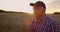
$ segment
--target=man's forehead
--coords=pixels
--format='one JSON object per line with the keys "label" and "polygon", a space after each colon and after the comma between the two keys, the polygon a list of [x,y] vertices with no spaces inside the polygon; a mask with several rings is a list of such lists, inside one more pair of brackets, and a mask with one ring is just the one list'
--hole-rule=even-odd
{"label": "man's forehead", "polygon": [[39,8],[43,6],[39,6],[35,5],[35,6],[32,7],[35,8]]}
{"label": "man's forehead", "polygon": [[43,9],[44,11],[45,8],[41,6],[35,6],[32,8],[37,9]]}

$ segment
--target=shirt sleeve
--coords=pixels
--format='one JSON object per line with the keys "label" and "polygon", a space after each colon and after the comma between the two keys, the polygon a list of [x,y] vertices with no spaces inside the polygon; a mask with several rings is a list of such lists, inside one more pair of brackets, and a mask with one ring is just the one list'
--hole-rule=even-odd
{"label": "shirt sleeve", "polygon": [[54,32],[58,32],[58,25],[56,21],[52,21],[52,26],[51,24],[52,30]]}
{"label": "shirt sleeve", "polygon": [[58,25],[56,21],[52,21],[51,26],[52,32],[58,32],[59,28],[58,30]]}
{"label": "shirt sleeve", "polygon": [[45,28],[46,32],[58,32],[59,28],[58,30],[58,26],[56,22],[54,21],[50,21],[47,25],[46,30]]}

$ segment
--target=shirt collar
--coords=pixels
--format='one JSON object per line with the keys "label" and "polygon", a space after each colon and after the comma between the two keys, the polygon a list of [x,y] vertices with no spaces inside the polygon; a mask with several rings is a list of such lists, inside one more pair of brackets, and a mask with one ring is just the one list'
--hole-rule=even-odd
{"label": "shirt collar", "polygon": [[[42,21],[45,19],[46,15],[47,14],[45,14],[42,19]],[[34,18],[35,22],[37,22],[36,17],[35,20]],[[40,21],[41,20],[37,21],[40,22]]]}

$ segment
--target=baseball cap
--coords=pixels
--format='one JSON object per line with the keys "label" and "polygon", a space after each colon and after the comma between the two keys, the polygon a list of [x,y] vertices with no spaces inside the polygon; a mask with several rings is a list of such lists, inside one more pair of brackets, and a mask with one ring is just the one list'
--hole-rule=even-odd
{"label": "baseball cap", "polygon": [[38,1],[35,3],[30,3],[30,6],[35,6],[35,5],[39,7],[40,6],[44,7],[45,8],[46,8],[45,3],[41,2],[43,1]]}

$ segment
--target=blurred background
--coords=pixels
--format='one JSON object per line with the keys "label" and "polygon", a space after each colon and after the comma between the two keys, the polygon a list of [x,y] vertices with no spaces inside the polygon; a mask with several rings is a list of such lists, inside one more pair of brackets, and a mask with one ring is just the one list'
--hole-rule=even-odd
{"label": "blurred background", "polygon": [[43,1],[46,5],[47,10],[46,8],[46,14],[54,19],[55,19],[59,26],[59,31],[60,29],[60,0],[0,0],[0,32],[26,32],[27,25],[29,25],[33,20],[34,19],[33,14],[33,10],[31,6],[28,5],[32,2],[35,3],[37,1]]}

